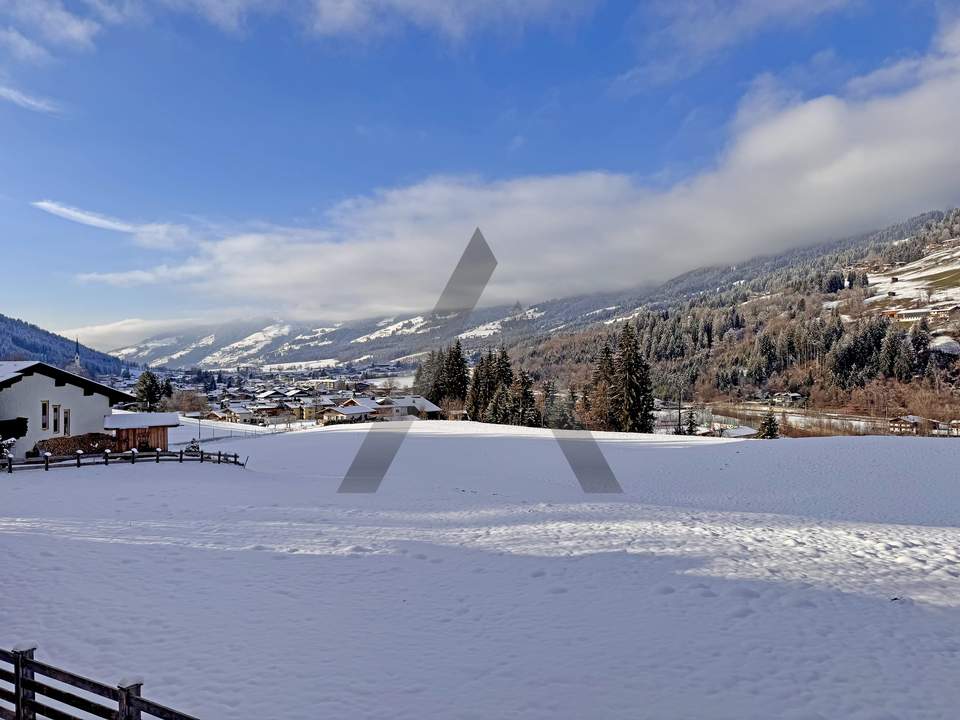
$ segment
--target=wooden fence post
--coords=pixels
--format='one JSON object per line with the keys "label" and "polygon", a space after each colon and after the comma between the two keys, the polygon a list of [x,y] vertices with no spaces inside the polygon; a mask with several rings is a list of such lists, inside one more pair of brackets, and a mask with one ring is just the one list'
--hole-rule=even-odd
{"label": "wooden fence post", "polygon": [[141,712],[130,704],[130,697],[141,697],[142,683],[137,682],[131,684],[119,686],[119,707],[118,720],[141,720]]}
{"label": "wooden fence post", "polygon": [[159,464],[160,462],[161,453],[161,449],[160,448],[156,448],[156,463]]}
{"label": "wooden fence post", "polygon": [[27,703],[35,699],[35,693],[24,688],[24,680],[34,680],[34,672],[28,669],[25,661],[34,659],[35,646],[20,646],[14,648],[15,682],[15,716],[17,720],[36,720],[36,715],[32,708],[27,708]]}
{"label": "wooden fence post", "polygon": [[8,455],[7,460],[7,470],[8,474],[12,474],[13,472],[13,457],[10,455]]}
{"label": "wooden fence post", "polygon": [[217,464],[222,464],[222,451],[218,451],[217,458]]}
{"label": "wooden fence post", "polygon": [[200,463],[202,464],[204,461],[204,453],[201,449],[200,454]]}
{"label": "wooden fence post", "polygon": [[48,452],[44,452],[44,467],[45,471],[49,471],[49,459],[51,455],[52,454]]}
{"label": "wooden fence post", "polygon": [[181,447],[179,454],[179,462],[182,463],[183,463],[184,455],[184,451]]}
{"label": "wooden fence post", "polygon": [[135,464],[138,452],[137,448],[132,448],[131,451],[131,464]]}
{"label": "wooden fence post", "polygon": [[109,465],[110,450],[111,449],[107,448],[104,451],[104,456],[105,466]]}
{"label": "wooden fence post", "polygon": [[76,452],[76,464],[77,468],[81,468],[81,459],[84,453],[80,448]]}

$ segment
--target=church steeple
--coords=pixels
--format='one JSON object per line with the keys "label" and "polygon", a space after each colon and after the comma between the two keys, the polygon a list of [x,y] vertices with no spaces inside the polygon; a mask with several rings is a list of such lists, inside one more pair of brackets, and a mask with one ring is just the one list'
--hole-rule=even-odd
{"label": "church steeple", "polygon": [[66,365],[65,370],[74,374],[89,378],[90,374],[82,365],[80,357],[80,349],[79,340],[78,337],[75,341],[75,355],[73,361]]}

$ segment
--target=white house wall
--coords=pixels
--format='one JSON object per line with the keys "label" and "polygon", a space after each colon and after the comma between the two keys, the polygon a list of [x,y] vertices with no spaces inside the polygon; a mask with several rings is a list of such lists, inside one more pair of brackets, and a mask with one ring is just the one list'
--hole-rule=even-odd
{"label": "white house wall", "polygon": [[[63,436],[63,409],[71,410],[71,435],[79,435],[87,433],[104,431],[103,417],[111,412],[109,400],[105,395],[97,394],[85,396],[82,388],[68,384],[57,388],[54,379],[38,373],[24,377],[18,382],[0,392],[0,419],[28,418],[28,431],[26,436],[18,440],[14,448],[14,455],[22,456],[41,440]],[[47,431],[41,430],[41,403],[44,399],[50,401],[50,412]],[[61,405],[61,411],[59,433],[53,433],[53,405]]]}

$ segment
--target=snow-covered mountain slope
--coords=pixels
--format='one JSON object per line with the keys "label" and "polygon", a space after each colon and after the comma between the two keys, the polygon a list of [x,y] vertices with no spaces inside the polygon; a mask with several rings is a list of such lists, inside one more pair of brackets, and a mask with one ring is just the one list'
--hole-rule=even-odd
{"label": "snow-covered mountain slope", "polygon": [[357,362],[360,358],[383,362],[392,362],[453,342],[458,336],[467,348],[490,346],[520,336],[529,336],[586,326],[611,318],[620,305],[611,305],[609,294],[548,301],[526,309],[506,306],[480,309],[458,322],[423,314],[401,317],[376,318],[348,323],[307,323],[276,319],[265,319],[198,328],[188,331],[149,338],[136,345],[117,350],[113,353],[126,361],[154,366],[222,368],[250,365],[286,367]]}
{"label": "snow-covered mountain slope", "polygon": [[144,694],[202,718],[231,720],[345,718],[380,720],[511,718],[515,720],[809,718],[953,720],[960,698],[960,486],[955,480],[955,450],[949,440],[888,437],[750,441],[599,434],[601,447],[626,492],[617,496],[583,495],[549,431],[461,423],[417,422],[376,495],[337,494],[336,490],[369,426],[350,426],[221,443],[221,449],[250,456],[249,468],[145,463],[31,474],[0,482],[0,533],[6,577],[0,609],[0,647],[36,641],[39,658],[109,682],[136,673],[144,678]]}
{"label": "snow-covered mountain slope", "polygon": [[[128,360],[152,365],[222,367],[249,364],[291,367],[303,363],[348,363],[362,357],[383,363],[414,355],[460,338],[468,350],[517,339],[536,340],[554,333],[571,333],[589,326],[601,327],[637,317],[638,309],[645,306],[663,307],[708,292],[726,290],[794,269],[802,270],[826,255],[840,251],[855,252],[904,240],[944,213],[928,213],[882,230],[725,266],[705,267],[676,277],[659,286],[546,300],[525,309],[506,306],[478,309],[461,323],[444,323],[426,313],[374,318],[347,323],[299,322],[281,318],[261,319],[156,336],[114,353]],[[954,302],[960,298],[960,250],[955,241],[938,252],[899,270],[896,284],[891,273],[873,278],[876,310],[889,306],[896,309],[915,302]]]}
{"label": "snow-covered mountain slope", "polygon": [[872,296],[865,301],[875,308],[891,311],[933,309],[952,307],[960,303],[960,239],[953,239],[944,243],[934,251],[915,261],[880,273],[869,275]]}

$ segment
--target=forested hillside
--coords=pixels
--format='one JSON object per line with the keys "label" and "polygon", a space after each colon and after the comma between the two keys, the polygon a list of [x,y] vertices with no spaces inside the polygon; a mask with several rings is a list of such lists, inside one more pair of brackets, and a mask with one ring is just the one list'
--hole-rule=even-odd
{"label": "forested hillside", "polygon": [[[23,321],[0,315],[0,360],[39,360],[61,368],[75,358],[75,341],[60,336]],[[81,346],[81,364],[93,374],[120,373],[121,364],[118,358]]]}
{"label": "forested hillside", "polygon": [[595,425],[597,396],[609,391],[602,384],[611,352],[615,352],[623,324],[632,324],[643,357],[650,364],[653,389],[658,397],[702,401],[763,398],[774,392],[795,392],[807,398],[811,407],[848,409],[873,414],[909,412],[940,420],[960,416],[960,375],[956,337],[960,337],[960,306],[953,293],[956,268],[927,268],[935,282],[926,289],[900,280],[901,295],[887,289],[898,273],[909,271],[922,258],[954,257],[960,235],[960,211],[929,213],[877,232],[725,268],[705,268],[677,278],[647,295],[639,308],[617,322],[608,321],[578,332],[531,337],[506,345],[513,362],[546,388],[572,389],[579,408],[595,408],[577,418],[583,426]]}

